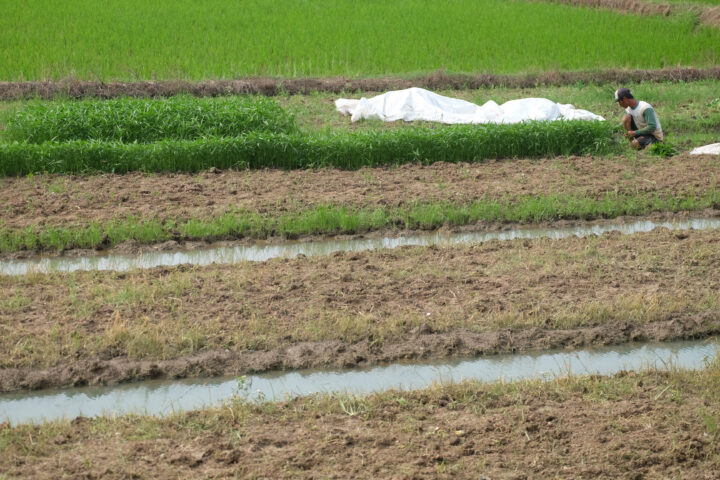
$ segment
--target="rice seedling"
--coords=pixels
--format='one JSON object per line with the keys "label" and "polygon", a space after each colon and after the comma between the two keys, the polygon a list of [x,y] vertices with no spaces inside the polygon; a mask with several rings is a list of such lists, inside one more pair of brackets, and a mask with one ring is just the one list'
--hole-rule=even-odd
{"label": "rice seedling", "polygon": [[[681,65],[704,66],[719,63],[720,30],[697,26],[697,16],[687,15],[669,17],[626,15],[611,11],[540,2],[493,0],[454,0],[440,4],[431,0],[368,1],[340,0],[285,0],[281,6],[273,0],[246,0],[242,2],[175,0],[109,2],[30,0],[26,2],[4,2],[0,26],[0,80],[35,80],[71,78],[104,80],[236,78],[244,76],[275,76],[284,77],[406,74],[443,68],[449,71],[503,73],[623,67],[628,68],[655,68]],[[617,58],[627,45],[646,45],[654,48]]]}

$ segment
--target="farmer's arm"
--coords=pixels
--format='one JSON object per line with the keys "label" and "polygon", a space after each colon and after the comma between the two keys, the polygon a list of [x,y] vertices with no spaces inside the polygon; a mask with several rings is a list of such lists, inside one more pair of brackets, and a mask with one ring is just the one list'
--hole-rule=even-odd
{"label": "farmer's arm", "polygon": [[643,117],[647,124],[644,128],[635,131],[635,136],[639,136],[652,134],[656,130],[657,126],[657,122],[655,113],[653,108],[647,108],[643,113]]}

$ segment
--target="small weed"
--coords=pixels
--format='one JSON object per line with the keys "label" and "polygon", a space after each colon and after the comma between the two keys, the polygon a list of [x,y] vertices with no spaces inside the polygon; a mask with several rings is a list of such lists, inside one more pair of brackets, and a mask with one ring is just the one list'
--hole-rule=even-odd
{"label": "small weed", "polygon": [[701,414],[701,417],[706,433],[712,437],[712,441],[713,443],[717,442],[720,437],[720,415],[713,412],[706,411]]}
{"label": "small weed", "polygon": [[59,194],[64,193],[66,190],[66,186],[64,182],[60,181],[48,185],[48,190],[50,193]]}
{"label": "small weed", "polygon": [[238,400],[243,401],[247,400],[250,395],[252,386],[252,379],[247,377],[246,375],[241,375],[236,377],[236,385],[233,396],[234,400]]}
{"label": "small weed", "polygon": [[342,396],[338,397],[338,402],[341,409],[344,413],[350,416],[355,416],[363,414],[369,412],[370,408],[367,402],[364,398],[353,395],[346,396]]}
{"label": "small weed", "polygon": [[0,313],[10,313],[8,314],[16,313],[22,311],[26,307],[32,304],[32,300],[28,296],[24,295],[22,291],[18,290],[14,295],[7,297],[0,301]]}

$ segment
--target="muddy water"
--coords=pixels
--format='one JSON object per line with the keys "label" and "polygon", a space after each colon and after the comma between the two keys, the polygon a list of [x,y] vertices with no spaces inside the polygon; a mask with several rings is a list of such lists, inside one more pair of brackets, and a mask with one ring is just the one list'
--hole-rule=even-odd
{"label": "muddy water", "polygon": [[306,256],[325,255],[338,251],[357,251],[400,247],[407,245],[447,245],[485,242],[493,239],[502,240],[544,238],[560,239],[572,236],[600,235],[612,231],[618,231],[624,234],[647,232],[660,227],[676,230],[697,229],[695,230],[720,229],[720,218],[698,218],[694,219],[663,222],[644,220],[633,222],[609,222],[599,225],[556,228],[525,228],[501,231],[460,233],[432,233],[410,236],[304,242],[289,242],[281,244],[262,244],[247,246],[209,248],[189,251],[151,252],[132,255],[97,255],[81,257],[41,257],[22,260],[0,261],[0,275],[22,275],[32,272],[43,273],[55,271],[66,272],[81,270],[104,270],[125,271],[133,269],[184,264],[205,265],[216,263],[228,264],[246,261],[264,261],[277,257],[291,258],[302,254]]}
{"label": "muddy water", "polygon": [[619,346],[572,351],[548,351],[532,354],[513,354],[440,362],[395,364],[365,369],[322,371],[317,370],[278,372],[249,376],[240,381],[236,378],[221,378],[200,380],[151,381],[112,387],[78,388],[52,391],[0,394],[0,421],[8,421],[12,424],[33,423],[63,418],[70,419],[80,416],[117,415],[132,413],[159,415],[221,404],[237,396],[252,400],[264,399],[277,400],[319,392],[334,392],[362,394],[393,389],[408,390],[424,388],[433,384],[473,379],[488,382],[587,374],[612,374],[622,370],[681,368],[688,369],[701,368],[720,353],[720,343],[716,339],[648,344],[627,344]]}

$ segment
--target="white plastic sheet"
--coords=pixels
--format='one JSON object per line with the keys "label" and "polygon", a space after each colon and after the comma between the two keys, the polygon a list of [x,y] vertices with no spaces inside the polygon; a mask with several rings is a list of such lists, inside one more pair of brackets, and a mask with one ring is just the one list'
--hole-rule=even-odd
{"label": "white plastic sheet", "polygon": [[411,121],[421,120],[451,124],[507,123],[515,123],[531,120],[551,121],[563,119],[570,120],[604,120],[604,118],[589,111],[578,109],[569,104],[559,104],[543,98],[528,98],[512,100],[500,105],[491,100],[481,106],[462,100],[443,96],[421,88],[414,87],[408,89],[388,92],[369,99],[363,97],[359,100],[349,99],[339,99],[335,101],[337,111],[346,115],[350,115],[353,122],[363,119],[379,119],[385,121],[394,121],[398,120]]}
{"label": "white plastic sheet", "polygon": [[715,143],[693,149],[690,153],[690,155],[720,155],[720,143]]}

